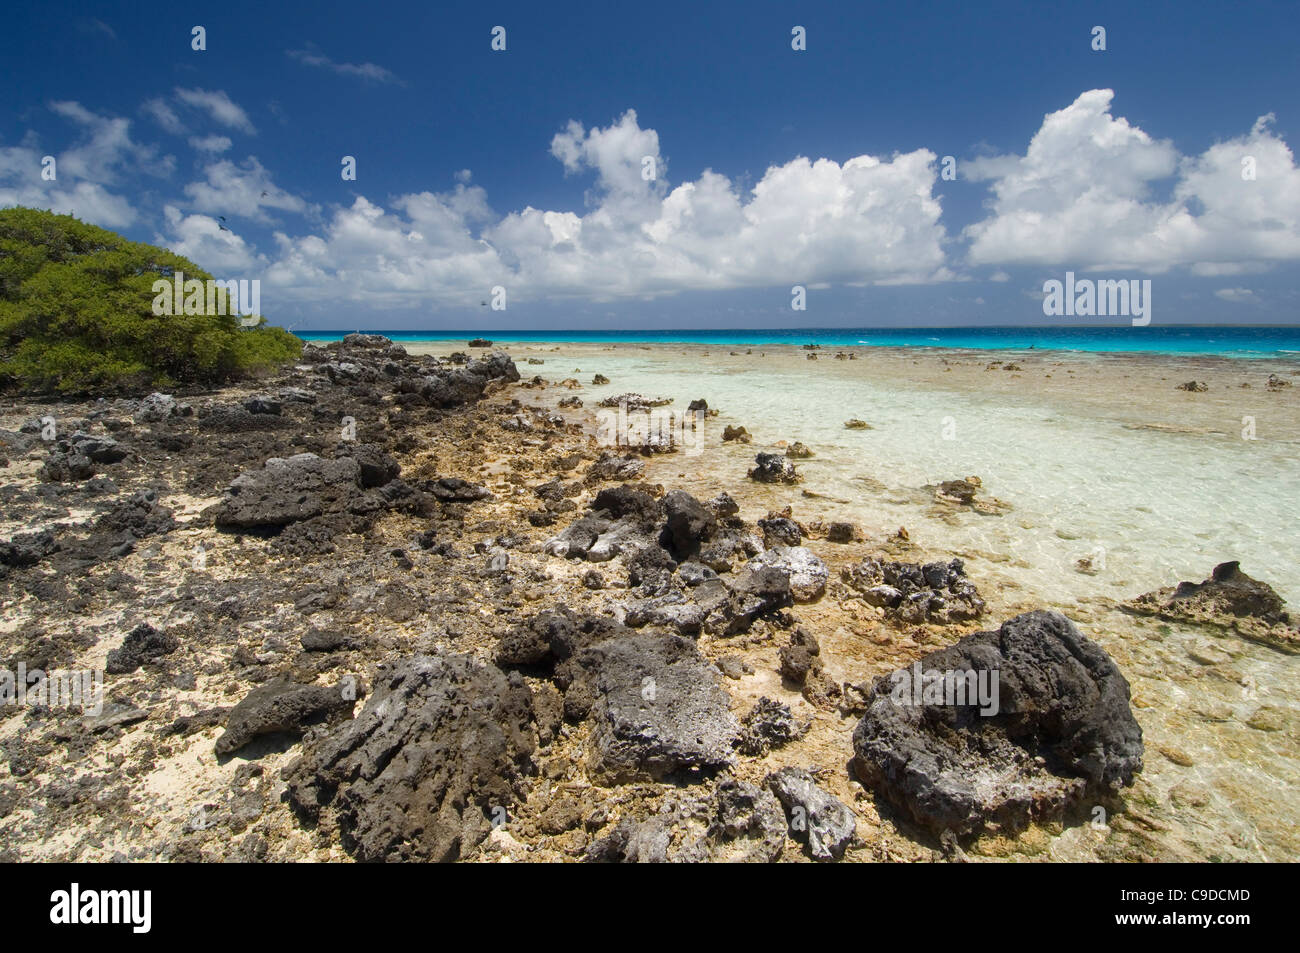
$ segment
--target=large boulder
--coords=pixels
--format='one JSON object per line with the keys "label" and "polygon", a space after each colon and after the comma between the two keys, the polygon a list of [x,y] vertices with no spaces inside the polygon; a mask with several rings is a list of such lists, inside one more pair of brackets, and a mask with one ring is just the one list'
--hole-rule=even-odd
{"label": "large boulder", "polygon": [[739,730],[715,667],[708,663],[691,639],[651,631],[608,641],[584,649],[574,660],[580,672],[578,691],[588,694],[591,705],[592,730],[588,748],[588,772],[597,779],[615,783],[631,779],[658,778],[693,769],[707,770],[727,767],[734,763],[732,748]]}
{"label": "large boulder", "polygon": [[269,458],[260,469],[244,472],[234,480],[216,509],[215,518],[217,527],[233,529],[250,529],[266,527],[280,527],[317,516],[328,510],[338,508],[360,492],[361,464],[349,457],[327,460],[309,452],[286,458]]}
{"label": "large boulder", "polygon": [[413,656],[380,668],[373,695],[355,719],[332,732],[307,742],[304,756],[285,772],[290,803],[307,817],[340,831],[345,846],[361,861],[446,861],[458,859],[486,839],[494,820],[504,818],[525,793],[535,742],[531,693],[521,678],[462,655]]}
{"label": "large boulder", "polygon": [[1079,806],[1110,798],[1142,769],[1142,732],[1129,707],[1129,685],[1108,655],[1058,612],[1036,610],[1006,621],[999,630],[974,633],[902,670],[876,680],[867,696],[867,711],[853,734],[854,769],[860,780],[918,824],[937,833],[974,834],[987,828],[1013,831],[1032,821],[1055,818]]}

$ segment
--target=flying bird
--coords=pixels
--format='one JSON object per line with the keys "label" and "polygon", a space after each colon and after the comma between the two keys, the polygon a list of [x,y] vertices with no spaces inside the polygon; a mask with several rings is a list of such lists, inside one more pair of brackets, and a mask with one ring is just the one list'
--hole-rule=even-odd
{"label": "flying bird", "polygon": [[261,196],[263,198],[268,196],[268,192],[266,191],[262,191]]}
{"label": "flying bird", "polygon": [[226,220],[225,216],[219,216],[217,217],[221,220],[219,221],[225,222]]}
{"label": "flying bird", "polygon": [[227,227],[226,226],[219,223],[219,230],[221,231],[225,231],[230,232],[231,230]]}

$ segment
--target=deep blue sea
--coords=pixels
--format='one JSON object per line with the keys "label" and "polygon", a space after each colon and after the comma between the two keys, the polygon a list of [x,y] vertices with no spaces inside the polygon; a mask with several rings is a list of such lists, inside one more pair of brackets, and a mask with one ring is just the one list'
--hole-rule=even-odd
{"label": "deep blue sea", "polygon": [[[827,347],[868,346],[957,348],[1013,350],[1029,348],[1088,352],[1133,352],[1253,357],[1300,356],[1300,326],[1271,327],[1157,326],[1142,327],[1120,326],[1116,327],[1011,327],[888,329],[792,329],[544,330],[400,331],[372,330],[399,342],[485,338],[503,342],[579,342],[694,343],[736,347],[817,344]],[[306,340],[339,340],[346,331],[298,331],[298,336]]]}

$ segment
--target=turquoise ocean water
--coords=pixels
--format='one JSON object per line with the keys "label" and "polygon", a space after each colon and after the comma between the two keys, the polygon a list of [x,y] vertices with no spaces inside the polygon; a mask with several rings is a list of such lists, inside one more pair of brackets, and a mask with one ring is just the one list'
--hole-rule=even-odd
{"label": "turquoise ocean water", "polygon": [[[1149,326],[1141,328],[1121,327],[1019,327],[880,329],[853,328],[801,329],[534,330],[410,331],[369,330],[399,342],[485,338],[505,342],[562,342],[693,343],[735,347],[818,344],[824,347],[876,346],[1015,350],[1028,348],[1091,352],[1135,352],[1256,357],[1300,355],[1300,326],[1242,327]],[[347,331],[299,331],[298,336],[307,340],[338,340]]]}

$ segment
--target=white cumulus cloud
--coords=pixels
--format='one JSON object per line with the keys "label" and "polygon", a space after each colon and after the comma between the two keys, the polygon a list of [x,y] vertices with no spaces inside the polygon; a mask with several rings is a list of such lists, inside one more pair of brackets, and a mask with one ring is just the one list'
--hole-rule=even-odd
{"label": "white cumulus cloud", "polygon": [[243,108],[233,102],[226,92],[219,90],[211,91],[198,88],[190,89],[176,88],[174,92],[177,99],[189,106],[206,113],[219,124],[249,134],[254,134],[256,130]]}
{"label": "white cumulus cloud", "polygon": [[[1170,142],[1155,139],[1123,118],[1111,116],[1112,90],[1102,89],[1082,93],[1070,106],[1046,116],[1024,155],[978,158],[966,163],[970,177],[991,182],[990,216],[964,230],[973,264],[1024,264],[1162,271],[1182,265],[1201,275],[1224,275],[1258,270],[1269,263],[1300,258],[1300,175],[1288,146],[1271,132],[1271,115],[1260,118],[1247,134],[1212,146],[1199,156],[1181,156]],[[1254,178],[1242,173],[1249,158]],[[1156,196],[1160,187],[1171,196],[1165,201]]]}
{"label": "white cumulus cloud", "polygon": [[940,202],[931,192],[936,180],[935,155],[926,149],[886,158],[863,155],[844,161],[798,157],[768,169],[752,190],[744,190],[725,176],[708,169],[696,179],[671,186],[655,129],[643,129],[631,109],[608,127],[588,129],[574,120],[552,139],[551,151],[569,175],[594,174],[583,212],[527,208],[498,217],[491,212],[485,192],[461,172],[454,191],[398,196],[387,209],[363,197],[336,212],[322,235],[278,236],[279,256],[266,277],[322,298],[339,297],[398,305],[475,303],[496,283],[521,296],[644,297],[692,289],[726,289],[834,282],[917,282],[947,279]]}

